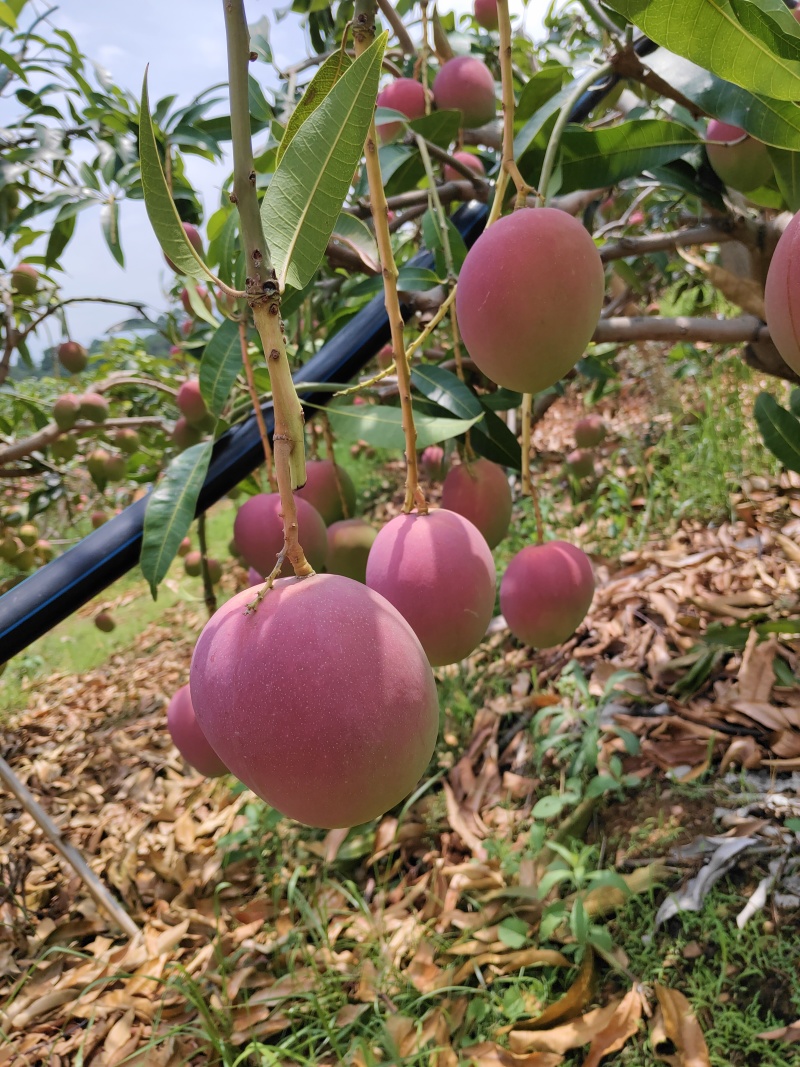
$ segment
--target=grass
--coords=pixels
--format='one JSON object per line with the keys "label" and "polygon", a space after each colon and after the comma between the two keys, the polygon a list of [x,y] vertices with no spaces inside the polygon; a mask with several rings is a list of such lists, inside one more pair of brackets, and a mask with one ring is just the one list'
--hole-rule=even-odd
{"label": "grass", "polygon": [[[597,480],[580,483],[567,479],[560,467],[553,475],[539,478],[542,515],[549,535],[571,539],[576,525],[585,524],[581,545],[588,551],[611,558],[640,548],[650,540],[667,538],[684,519],[713,525],[736,517],[733,494],[741,491],[743,478],[764,477],[773,485],[782,468],[762,443],[751,410],[759,387],[755,374],[738,356],[724,359],[697,352],[694,360],[677,364],[682,376],[679,382],[663,367],[649,368],[650,387],[663,401],[668,415],[662,420],[633,430],[621,439],[616,448],[603,445]],[[501,547],[498,567],[535,538],[535,524],[529,500],[519,506],[520,518]],[[687,411],[685,398],[693,390],[697,401]],[[687,376],[694,383],[687,389]]]}
{"label": "grass", "polygon": [[[202,591],[199,579],[186,578],[181,559],[176,559],[159,591],[159,600],[153,601],[145,581],[137,568],[121,578],[77,613],[60,623],[11,661],[0,679],[0,717],[26,705],[28,692],[37,679],[60,672],[80,674],[98,668],[114,654],[132,646],[144,627],[160,618],[166,609],[179,602],[188,603],[195,602],[202,609]],[[207,532],[210,554],[222,560],[229,558],[227,545],[231,537],[233,510],[230,501],[224,501],[208,513]],[[110,634],[103,633],[94,626],[93,616],[110,601],[126,601],[112,613],[118,626]]]}
{"label": "grass", "polygon": [[[633,897],[610,925],[612,935],[629,958],[629,969],[645,984],[656,982],[681,990],[691,1003],[704,1031],[713,1067],[794,1067],[798,1061],[796,1046],[760,1039],[755,1035],[790,1024],[800,1017],[800,973],[797,966],[797,926],[788,926],[785,933],[775,932],[763,912],[751,919],[740,932],[734,919],[745,903],[730,877],[711,890],[700,913],[682,913],[646,942],[661,895]],[[648,1046],[630,1046],[620,1053],[618,1062],[628,1067],[651,1067],[653,1060]]]}

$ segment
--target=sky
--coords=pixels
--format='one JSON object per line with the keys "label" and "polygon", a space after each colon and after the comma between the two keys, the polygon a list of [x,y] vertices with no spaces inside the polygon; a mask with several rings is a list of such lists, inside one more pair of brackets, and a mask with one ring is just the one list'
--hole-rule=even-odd
{"label": "sky", "polygon": [[[95,0],[65,0],[51,17],[52,25],[70,30],[87,56],[111,72],[115,82],[139,95],[145,65],[149,64],[150,99],[155,100],[169,93],[179,92],[179,102],[185,103],[203,89],[227,79],[225,43],[220,0],[139,0],[125,5],[116,0],[102,5]],[[99,210],[90,209],[78,217],[75,237],[61,259],[64,267],[63,290],[64,296],[97,296],[141,300],[156,314],[168,306],[165,294],[174,277],[166,266],[141,202],[131,201],[120,205],[120,230],[126,262],[124,271],[114,261],[100,233]],[[275,12],[290,6],[290,0],[247,0],[246,9],[250,25],[266,15],[271,25],[270,40],[275,63],[283,68],[312,53],[299,18],[291,14],[277,22]],[[71,337],[86,345],[131,312],[106,305],[83,304],[67,309]],[[229,162],[214,164],[189,155],[187,169],[191,181],[199,191],[206,219],[216,209],[221,182],[229,170]],[[525,8],[521,0],[510,0],[511,15],[524,19],[528,33],[537,29],[550,0],[531,0]],[[471,12],[472,0],[439,0],[439,11]],[[51,317],[51,331],[32,346],[34,353],[61,339],[59,329]],[[256,66],[269,100],[269,85],[278,85],[274,73],[261,62]],[[0,105],[0,124],[9,117],[9,102]]]}

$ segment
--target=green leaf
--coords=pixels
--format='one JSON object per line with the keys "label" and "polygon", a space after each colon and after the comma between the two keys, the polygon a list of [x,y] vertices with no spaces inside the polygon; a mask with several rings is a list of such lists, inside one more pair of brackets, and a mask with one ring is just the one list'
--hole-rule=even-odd
{"label": "green leaf", "polygon": [[494,462],[517,471],[521,471],[522,456],[520,443],[504,421],[490,407],[485,398],[481,396],[480,401],[484,411],[484,417],[471,431],[470,439],[476,453]]}
{"label": "green leaf", "polygon": [[[615,127],[587,130],[577,126],[568,126],[562,136],[559,163],[562,181],[560,191],[565,193],[579,189],[609,186],[680,157],[699,142],[698,134],[676,122],[654,119],[642,119],[620,123]],[[519,162],[523,177],[534,186],[538,185],[544,150],[527,152]]]}
{"label": "green leaf", "polygon": [[207,470],[214,442],[206,441],[191,447],[179,455],[169,464],[159,485],[150,495],[145,515],[142,550],[140,560],[141,569],[150,586],[153,598],[157,599],[157,588],[165,576],[181,542],[188,532],[195,515],[197,501]]}
{"label": "green leaf", "polygon": [[162,249],[182,274],[195,279],[203,278],[209,272],[189,242],[169,190],[159,156],[150,114],[147,84],[147,71],[143,83],[140,111],[139,138],[142,188],[148,217]]}
{"label": "green leaf", "polygon": [[789,410],[796,416],[800,417],[800,388],[793,388],[790,394],[789,405]]}
{"label": "green leaf", "polygon": [[2,0],[0,0],[0,23],[2,23],[11,29],[16,29],[17,24],[15,15],[10,5]]}
{"label": "green leaf", "polygon": [[288,284],[301,290],[312,278],[322,259],[359,161],[374,109],[383,54],[387,39],[385,32],[348,68],[322,102],[297,131],[270,183],[261,205],[261,215],[281,289]]}
{"label": "green leaf", "polygon": [[376,271],[380,269],[379,253],[376,240],[373,231],[360,219],[355,216],[343,211],[339,216],[333,230],[333,237],[357,253],[368,267]]}
{"label": "green leaf", "polygon": [[792,150],[800,149],[800,108],[794,102],[782,101],[754,94],[728,81],[723,80],[701,67],[664,49],[659,49],[647,57],[647,67],[709,114],[725,122],[746,130],[750,135],[766,144]]}
{"label": "green leaf", "polygon": [[[390,450],[402,450],[406,444],[402,426],[402,413],[400,408],[374,405],[333,405],[328,408],[329,418],[337,436],[343,440],[352,441],[363,440],[375,447]],[[417,412],[415,419],[417,434],[417,445],[419,449],[459,436],[476,423],[477,419],[455,419],[425,415]]]}
{"label": "green leaf", "polygon": [[352,63],[350,57],[342,51],[338,51],[326,59],[309,84],[289,119],[277,151],[277,163],[279,164],[289,145],[302,124],[320,105],[344,72]]}
{"label": "green leaf", "polygon": [[418,134],[428,141],[442,148],[446,148],[457,138],[461,123],[461,113],[456,110],[438,110],[408,122],[408,126],[414,133]]}
{"label": "green leaf", "polygon": [[800,419],[795,415],[781,406],[770,393],[760,392],[754,406],[754,416],[766,446],[788,470],[800,473]]}
{"label": "green leaf", "polygon": [[119,238],[119,217],[118,202],[115,198],[111,198],[102,205],[100,216],[101,227],[105,241],[112,255],[119,265],[124,268],[124,257]]}
{"label": "green leaf", "polygon": [[216,331],[206,346],[200,363],[199,378],[201,393],[210,412],[216,417],[220,416],[232,386],[242,366],[242,357],[238,323],[226,319]]}
{"label": "green leaf", "polygon": [[187,279],[186,286],[190,307],[195,317],[200,319],[216,329],[218,325],[218,321],[211,313],[198,292],[195,282],[191,279]]}
{"label": "green leaf", "polygon": [[460,419],[469,419],[480,418],[483,413],[481,404],[477,397],[457,376],[447,369],[434,364],[424,364],[413,368],[411,375],[412,385],[424,396]]}
{"label": "green leaf", "polygon": [[789,208],[793,212],[800,210],[800,152],[789,152],[779,148],[769,147],[769,153],[777,183],[783,198]]}
{"label": "green leaf", "polygon": [[515,121],[523,123],[551,99],[556,93],[560,91],[570,71],[559,64],[547,66],[538,71],[529,78],[522,89],[515,110]]}
{"label": "green leaf", "polygon": [[[800,37],[788,28],[789,13],[780,0],[645,0],[608,0],[609,6],[640,28],[655,42],[711,71],[718,76],[757,93],[780,100],[800,99]],[[780,27],[776,15],[786,15],[786,31]],[[764,14],[767,9],[772,13],[771,17]]]}
{"label": "green leaf", "polygon": [[407,266],[401,268],[398,273],[397,286],[399,292],[411,292],[424,291],[434,288],[441,283],[439,278],[431,269],[419,267]]}
{"label": "green leaf", "polygon": [[528,926],[524,921],[511,916],[499,924],[497,931],[499,940],[508,947],[513,950],[522,948],[528,940]]}
{"label": "green leaf", "polygon": [[531,147],[549,122],[564,106],[573,92],[573,87],[569,85],[552,96],[536,110],[526,122],[516,136],[514,142],[514,155],[517,160]]}

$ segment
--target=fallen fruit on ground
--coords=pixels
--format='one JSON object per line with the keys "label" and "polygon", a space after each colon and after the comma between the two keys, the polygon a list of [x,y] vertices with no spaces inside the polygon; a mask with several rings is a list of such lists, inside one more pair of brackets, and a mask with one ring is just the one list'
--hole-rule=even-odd
{"label": "fallen fruit on ground", "polygon": [[456,300],[458,322],[467,351],[482,372],[499,385],[523,393],[538,393],[559,381],[583,355],[597,325],[604,297],[604,271],[600,256],[588,231],[572,216],[553,208],[524,208],[497,221],[484,232],[469,251],[460,272]]}
{"label": "fallen fruit on ground", "polygon": [[328,545],[327,570],[331,573],[341,575],[365,584],[367,561],[370,550],[377,536],[377,530],[362,518],[353,518],[335,522],[329,526],[327,532]]}
{"label": "fallen fruit on ground", "polygon": [[106,633],[112,632],[116,627],[116,623],[110,613],[106,611],[102,611],[96,615],[94,620],[97,628],[103,632]]}
{"label": "fallen fruit on ground", "polygon": [[482,126],[494,119],[496,110],[495,80],[488,67],[480,60],[472,56],[457,56],[445,62],[438,72],[433,82],[433,93],[436,106],[439,110],[452,109],[461,111],[463,126],[470,128]]}
{"label": "fallen fruit on ground", "polygon": [[[253,495],[238,508],[234,524],[234,539],[244,561],[260,574],[267,575],[271,573],[284,546],[283,523],[279,493]],[[296,498],[299,540],[308,561],[315,570],[323,570],[327,557],[327,536],[325,524],[317,510],[303,498]],[[292,564],[285,560],[282,572],[284,577],[293,574]]]}
{"label": "fallen fruit on ground", "polygon": [[190,693],[190,687],[187,683],[175,693],[167,708],[167,726],[173,742],[183,758],[193,769],[206,777],[213,778],[228,773],[228,769],[209,743],[195,715]]}
{"label": "fallen fruit on ground", "polygon": [[512,495],[507,477],[502,467],[484,458],[479,458],[467,464],[462,464],[450,470],[443,483],[441,506],[466,518],[481,532],[491,549],[497,546],[507,534],[511,520],[512,506]]}
{"label": "fallen fruit on ground", "polygon": [[207,560],[207,565],[209,577],[212,584],[217,584],[220,580],[222,576],[222,565],[218,560],[210,556]]}
{"label": "fallen fruit on ground", "polygon": [[[396,79],[381,90],[377,97],[376,106],[394,110],[399,112],[411,120],[423,117],[425,113],[425,91],[421,83],[412,79],[400,77]],[[379,138],[384,144],[395,139],[403,129],[403,123],[390,121],[376,125]]]}
{"label": "fallen fruit on ground", "polygon": [[710,165],[722,182],[734,189],[745,193],[760,187],[769,181],[774,173],[767,148],[763,143],[750,136],[741,128],[713,119],[708,124],[706,135],[706,151]]}
{"label": "fallen fruit on ground", "polygon": [[509,563],[500,585],[500,603],[501,611],[512,634],[525,644],[535,648],[548,648],[565,642],[580,624],[591,606],[595,584],[591,562],[584,552],[575,546],[562,540],[524,547]]}
{"label": "fallen fruit on ground", "polygon": [[302,823],[328,828],[358,825],[381,815],[414,790],[431,757],[438,732],[438,702],[432,672],[416,636],[400,614],[372,590],[341,576],[319,574],[303,580],[292,578],[277,581],[254,612],[245,613],[255,594],[249,587],[222,606],[204,628],[193,654],[190,677],[192,703],[202,730],[229,770],[278,811]]}
{"label": "fallen fruit on ground", "polygon": [[88,355],[86,349],[80,344],[74,341],[67,341],[59,345],[57,352],[58,359],[62,366],[72,374],[78,373],[85,369],[88,362]]}
{"label": "fallen fruit on ground", "polygon": [[483,536],[473,524],[459,514],[441,508],[424,515],[406,514],[397,516],[381,529],[371,549],[367,565],[366,584],[378,592],[397,608],[418,636],[432,665],[439,666],[460,661],[476,648],[484,636],[494,608],[496,571],[491,552]]}
{"label": "fallen fruit on ground", "polygon": [[599,445],[604,439],[606,435],[606,427],[602,417],[596,414],[591,414],[577,421],[575,425],[575,442],[578,449],[593,448]]}
{"label": "fallen fruit on ground", "polygon": [[765,288],[765,313],[772,341],[783,359],[796,373],[800,374],[800,307],[797,302],[800,283],[800,214],[796,214],[781,235],[770,263]]}
{"label": "fallen fruit on ground", "polygon": [[[355,487],[348,473],[340,466],[329,460],[309,460],[306,465],[307,480],[305,485],[296,491],[296,496],[312,505],[319,513],[326,525],[354,515],[356,496]],[[345,515],[342,498],[346,506],[347,515]],[[339,484],[337,488],[337,477]]]}
{"label": "fallen fruit on ground", "polygon": [[184,557],[184,569],[186,574],[191,577],[196,577],[201,574],[202,566],[202,557],[199,551],[195,550],[187,553]]}
{"label": "fallen fruit on ground", "polygon": [[185,557],[191,550],[191,540],[188,536],[181,541],[176,554],[180,557]]}

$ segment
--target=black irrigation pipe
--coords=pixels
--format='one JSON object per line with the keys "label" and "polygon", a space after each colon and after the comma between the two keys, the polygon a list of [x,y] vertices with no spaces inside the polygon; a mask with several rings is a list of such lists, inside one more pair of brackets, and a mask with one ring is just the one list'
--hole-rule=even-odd
{"label": "black irrigation pipe", "polygon": [[[0,664],[15,656],[139,563],[146,501],[145,496],[0,597]],[[318,402],[326,403],[331,394],[317,394],[299,388],[303,382],[346,382],[359,372],[390,338],[390,329],[381,293],[356,315],[293,376],[302,402],[316,395]],[[263,462],[263,451],[254,415],[225,433],[214,445],[211,461],[199,498],[196,515],[207,510]],[[473,202],[460,207],[452,219],[469,247],[482,232],[489,211],[485,205]],[[620,80],[614,73],[588,89],[577,102],[569,118],[581,123]],[[646,38],[640,38],[634,46],[640,56],[653,51],[656,46]],[[421,252],[410,262],[423,268],[433,264],[431,253]],[[270,434],[273,426],[272,406],[268,403],[262,408]],[[403,305],[404,318],[410,318],[413,309]]]}

